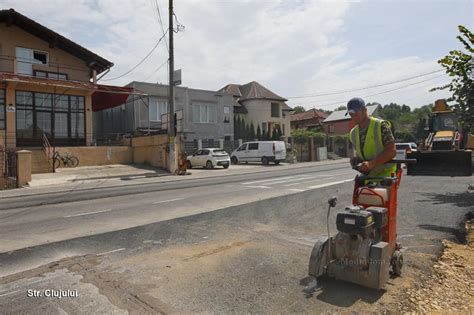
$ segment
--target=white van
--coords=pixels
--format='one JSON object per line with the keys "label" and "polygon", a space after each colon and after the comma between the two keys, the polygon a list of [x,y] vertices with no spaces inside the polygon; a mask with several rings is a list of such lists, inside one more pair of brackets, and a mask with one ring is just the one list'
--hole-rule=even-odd
{"label": "white van", "polygon": [[260,162],[265,165],[266,165],[270,162],[277,164],[286,159],[286,151],[285,142],[281,141],[256,141],[252,142],[248,142],[244,143],[238,148],[232,152],[231,157],[231,161],[234,165],[240,162]]}

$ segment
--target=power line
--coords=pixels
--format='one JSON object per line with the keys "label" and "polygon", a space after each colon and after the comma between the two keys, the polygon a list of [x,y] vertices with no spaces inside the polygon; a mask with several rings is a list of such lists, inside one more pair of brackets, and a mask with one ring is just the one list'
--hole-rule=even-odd
{"label": "power line", "polygon": [[358,91],[370,89],[384,86],[402,82],[425,76],[440,72],[444,72],[445,70],[440,69],[442,70],[438,70],[423,74],[407,78],[389,82],[381,84],[375,85],[359,88],[354,89],[337,91],[322,94],[308,95],[302,96],[286,97],[289,99],[308,98],[326,96],[336,95],[341,94]]}
{"label": "power line", "polygon": [[158,67],[146,78],[142,81],[146,81],[145,82],[149,79],[156,73],[166,64],[168,63],[168,59],[166,60]]}
{"label": "power line", "polygon": [[119,76],[112,78],[107,79],[103,79],[103,81],[111,81],[122,77],[130,73],[143,63],[154,51],[158,46],[162,39],[166,37],[165,36],[167,32],[166,31],[160,39],[159,39],[155,45],[147,55],[136,65],[126,72]]}
{"label": "power line", "polygon": [[[163,35],[165,34],[165,28],[164,28],[161,14],[160,9],[160,5],[158,0],[153,0],[155,3],[159,19],[159,23],[160,23]],[[169,50],[168,44],[166,38],[165,39],[165,43],[167,50],[168,52]]]}
{"label": "power line", "polygon": [[[438,76],[420,81],[403,86],[388,90],[372,94],[362,96],[362,98],[366,98],[379,95],[385,94],[399,90],[409,87],[419,84],[436,79],[441,77],[444,75],[439,75],[441,76]],[[327,107],[340,104],[348,101],[347,100],[346,98],[345,100],[343,100],[327,104],[319,105],[315,107],[319,107],[317,108]]]}

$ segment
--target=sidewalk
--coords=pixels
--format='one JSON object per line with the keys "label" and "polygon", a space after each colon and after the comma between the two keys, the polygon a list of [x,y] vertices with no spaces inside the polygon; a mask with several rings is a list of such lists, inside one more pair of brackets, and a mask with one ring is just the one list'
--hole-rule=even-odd
{"label": "sidewalk", "polygon": [[283,163],[279,165],[272,165],[264,166],[259,163],[255,163],[233,165],[227,169],[219,168],[215,168],[210,170],[201,168],[188,170],[192,175],[181,176],[177,176],[162,169],[149,167],[142,165],[114,165],[68,168],[59,168],[56,173],[38,174],[32,175],[32,180],[28,187],[0,191],[0,199],[4,198],[26,196],[41,194],[105,188],[123,186],[129,186],[153,183],[159,183],[207,178],[274,171],[337,164],[349,164],[349,159],[344,158],[336,160],[328,160],[316,162],[302,162],[294,164]]}

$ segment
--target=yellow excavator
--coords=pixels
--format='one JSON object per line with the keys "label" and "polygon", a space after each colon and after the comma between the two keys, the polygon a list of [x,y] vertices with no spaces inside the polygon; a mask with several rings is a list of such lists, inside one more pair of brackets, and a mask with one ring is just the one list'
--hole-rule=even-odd
{"label": "yellow excavator", "polygon": [[408,159],[417,159],[416,163],[407,166],[407,174],[411,175],[472,176],[472,151],[467,148],[471,140],[472,135],[469,135],[469,139],[465,148],[461,147],[463,142],[461,129],[458,120],[458,115],[448,107],[444,98],[436,101],[429,120],[429,135],[421,144],[417,151],[406,154]]}

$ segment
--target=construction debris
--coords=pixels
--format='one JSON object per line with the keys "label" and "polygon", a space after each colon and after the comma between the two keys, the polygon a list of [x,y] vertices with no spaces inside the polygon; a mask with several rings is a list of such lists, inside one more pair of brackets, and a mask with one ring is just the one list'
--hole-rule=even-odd
{"label": "construction debris", "polygon": [[450,312],[455,313],[470,314],[474,314],[474,220],[466,221],[467,244],[458,244],[445,240],[443,241],[444,249],[443,253],[439,260],[433,265],[433,274],[424,276],[415,287],[408,290],[398,302],[398,309],[404,313],[443,313]]}

